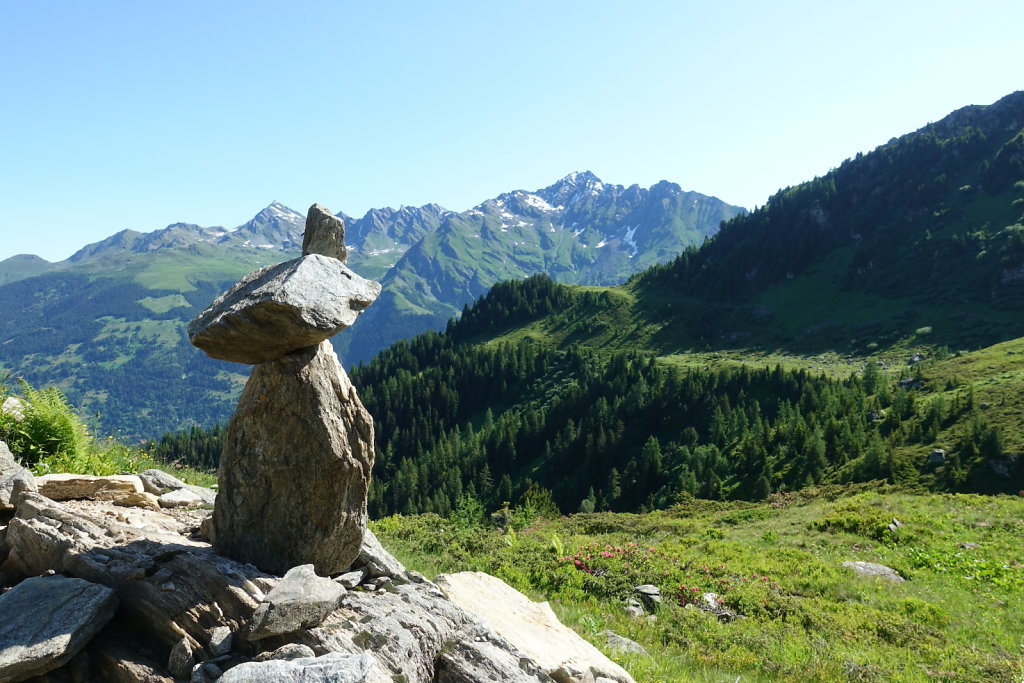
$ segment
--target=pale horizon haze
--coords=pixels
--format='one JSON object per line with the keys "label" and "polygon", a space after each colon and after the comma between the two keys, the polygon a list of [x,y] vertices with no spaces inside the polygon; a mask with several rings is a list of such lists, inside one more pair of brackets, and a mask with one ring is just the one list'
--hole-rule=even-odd
{"label": "pale horizon haze", "polygon": [[0,202],[0,259],[29,252],[55,262],[124,228],[148,232],[177,221],[237,227],[274,200],[302,212],[315,201],[357,217],[371,208],[435,203],[460,212],[505,191],[544,188],[572,171],[590,170],[607,183],[649,186],[663,179],[750,209],[781,188],[823,175],[846,159],[972,104],[987,104],[1024,87],[1019,44],[1024,2],[860,2],[836,7],[820,2],[529,2],[507,3],[202,2],[186,0],[170,4],[123,1],[0,3]]}

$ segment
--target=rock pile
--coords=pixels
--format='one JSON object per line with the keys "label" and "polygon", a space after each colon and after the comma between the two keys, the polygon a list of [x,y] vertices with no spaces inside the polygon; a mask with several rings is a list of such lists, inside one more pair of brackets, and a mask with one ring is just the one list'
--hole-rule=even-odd
{"label": "rock pile", "polygon": [[343,681],[374,683],[476,683],[480,681],[587,683],[632,683],[624,671],[554,619],[546,605],[536,605],[495,578],[477,574],[451,575],[433,583],[404,567],[367,530],[354,563],[333,577],[318,576],[307,563],[278,576],[220,555],[198,531],[211,511],[200,507],[126,508],[108,500],[54,500],[21,488],[15,496],[16,512],[0,519],[0,609],[0,681],[23,681],[39,675],[38,683],[217,681]]}
{"label": "rock pile", "polygon": [[214,545],[225,555],[281,575],[297,565],[310,564],[323,576],[348,568],[357,556],[367,519],[366,500],[373,461],[373,424],[338,360],[327,338],[352,324],[360,312],[377,298],[381,285],[361,278],[345,266],[344,223],[324,207],[315,204],[308,213],[302,258],[255,271],[235,285],[192,321],[188,329],[191,341],[213,358],[255,364],[226,433],[219,471],[220,494],[212,520]]}

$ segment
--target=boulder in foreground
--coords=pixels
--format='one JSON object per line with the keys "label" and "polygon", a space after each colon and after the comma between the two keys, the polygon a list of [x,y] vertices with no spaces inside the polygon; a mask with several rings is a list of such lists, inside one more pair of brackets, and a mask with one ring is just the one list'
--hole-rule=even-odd
{"label": "boulder in foreground", "polygon": [[80,579],[61,576],[28,578],[0,597],[0,681],[21,680],[50,671],[63,665],[82,649],[109,621],[117,608],[118,600],[112,589]]}
{"label": "boulder in foreground", "polygon": [[589,683],[602,678],[620,683],[633,683],[633,677],[575,632],[562,624],[546,602],[536,603],[498,578],[481,572],[461,572],[454,574],[439,575],[436,579],[437,584],[449,599],[464,610],[480,615],[485,624],[539,664],[547,674],[560,683]]}
{"label": "boulder in foreground", "polygon": [[367,497],[374,454],[372,418],[363,406],[328,341],[254,367],[225,435],[219,473],[220,487],[213,518],[214,543],[220,553],[279,575],[298,565],[312,564],[319,575],[328,576],[347,570],[358,556],[367,519]]}

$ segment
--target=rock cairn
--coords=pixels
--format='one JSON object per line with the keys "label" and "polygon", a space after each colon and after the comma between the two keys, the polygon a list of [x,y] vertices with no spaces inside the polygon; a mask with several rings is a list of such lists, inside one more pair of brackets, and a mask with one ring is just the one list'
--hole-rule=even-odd
{"label": "rock cairn", "polygon": [[329,575],[348,568],[357,556],[367,520],[367,496],[374,455],[372,418],[363,406],[327,338],[348,327],[379,294],[380,284],[364,279],[345,266],[344,222],[318,203],[309,209],[301,258],[262,268],[243,278],[189,324],[190,341],[213,358],[255,365],[227,430],[219,471],[220,490],[213,517],[214,546],[224,555],[280,575],[297,565],[311,564],[319,575]]}

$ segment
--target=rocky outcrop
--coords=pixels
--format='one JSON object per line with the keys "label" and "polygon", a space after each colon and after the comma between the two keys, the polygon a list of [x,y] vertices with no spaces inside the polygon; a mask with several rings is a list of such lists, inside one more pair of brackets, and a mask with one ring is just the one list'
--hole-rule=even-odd
{"label": "rocky outcrop", "polygon": [[356,558],[367,521],[366,502],[373,460],[373,423],[327,341],[319,345],[255,367],[243,391],[235,414],[229,424],[220,463],[219,492],[213,523],[217,549],[224,554],[280,575],[299,564],[313,564],[320,576],[333,574],[348,568]]}
{"label": "rocky outcrop", "polygon": [[499,579],[481,572],[462,572],[437,576],[437,584],[452,601],[463,609],[480,614],[487,625],[537,662],[547,674],[560,683],[588,683],[601,678],[622,683],[633,683],[632,677],[575,632],[561,624],[547,602],[535,603]]}
{"label": "rocky outcrop", "polygon": [[309,254],[298,259],[262,268],[245,277],[215,301],[188,325],[188,334],[191,342],[212,357],[222,360],[253,364],[271,361],[286,353],[318,344],[351,325],[362,311],[376,299],[380,292],[380,284],[362,278],[336,259],[318,254]]}
{"label": "rocky outcrop", "polygon": [[[121,509],[108,502],[82,501],[54,502],[32,492],[23,495],[10,525],[11,558],[3,567],[10,577],[56,571],[115,594],[121,605],[116,617],[104,627],[103,618],[89,619],[100,632],[85,648],[83,657],[51,659],[53,681],[76,668],[78,680],[168,682],[172,680],[210,681],[303,680],[429,683],[476,683],[483,681],[526,683],[591,679],[564,678],[564,664],[550,676],[535,656],[489,625],[497,608],[490,597],[481,597],[485,619],[456,605],[433,583],[406,569],[373,539],[367,543],[348,573],[364,578],[349,591],[325,577],[314,577],[306,566],[285,579],[222,556],[195,535],[200,516],[208,511]],[[602,672],[606,680],[630,680],[607,675],[606,664],[573,658],[574,672]],[[9,610],[0,604],[1,625],[15,612],[38,620],[40,611],[34,604]],[[261,635],[258,627],[274,612],[292,625]],[[298,607],[308,596],[324,591],[308,604],[319,603],[319,608]],[[15,647],[33,631],[18,626]],[[65,611],[83,612],[76,607],[54,608],[59,616]],[[28,676],[19,674],[0,679],[18,681]],[[25,581],[0,599],[16,594]]]}
{"label": "rocky outcrop", "polygon": [[106,587],[80,579],[60,576],[28,578],[0,597],[0,681],[22,680],[47,672],[64,664],[82,649],[106,624],[114,614],[118,601],[113,591]]}

